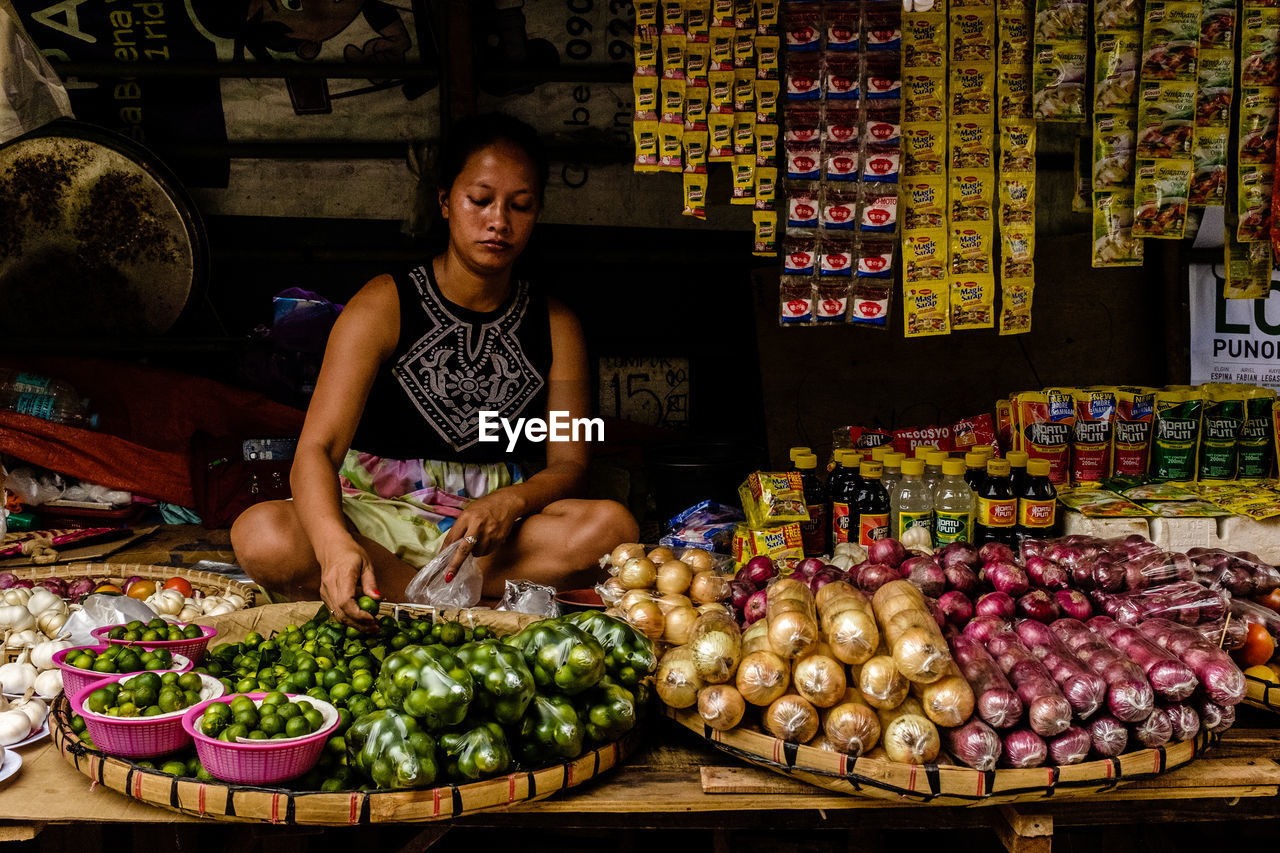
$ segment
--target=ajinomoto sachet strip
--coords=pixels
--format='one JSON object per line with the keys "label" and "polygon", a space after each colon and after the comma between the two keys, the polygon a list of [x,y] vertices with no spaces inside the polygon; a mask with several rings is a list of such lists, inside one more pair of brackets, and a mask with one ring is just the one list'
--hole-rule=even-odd
{"label": "ajinomoto sachet strip", "polygon": [[1025,451],[1030,459],[1046,459],[1050,466],[1049,480],[1056,485],[1068,483],[1070,478],[1069,458],[1075,415],[1074,402],[1070,394],[1059,393],[1025,392],[1014,397],[1014,408],[1018,431],[1021,438],[1020,448]]}
{"label": "ajinomoto sachet strip", "polygon": [[1092,244],[1092,266],[1096,268],[1123,266],[1141,266],[1143,262],[1143,241],[1134,237],[1132,230],[1134,210],[1133,205],[1133,194],[1131,190],[1117,190],[1109,192],[1094,192],[1094,201]]}
{"label": "ajinomoto sachet strip", "polygon": [[1240,437],[1245,423],[1246,413],[1244,388],[1238,387],[1215,388],[1210,391],[1204,405],[1202,436],[1199,449],[1198,475],[1200,479],[1213,480],[1229,480],[1237,477]]}
{"label": "ajinomoto sachet strip", "polygon": [[999,335],[1021,334],[1029,332],[1031,328],[1031,311],[1034,292],[1034,281],[1030,279],[1003,279],[1001,283],[1001,309],[999,327]]}
{"label": "ajinomoto sachet strip", "polygon": [[949,323],[949,294],[945,283],[939,282],[911,283],[905,281],[903,286],[904,304],[904,333],[907,338],[947,334],[950,330]]}
{"label": "ajinomoto sachet strip", "polygon": [[1196,477],[1197,469],[1196,462],[1201,433],[1205,399],[1200,392],[1192,391],[1171,390],[1156,392],[1150,468],[1151,478],[1158,480],[1190,480]]}
{"label": "ajinomoto sachet strip", "polygon": [[1244,390],[1245,418],[1238,444],[1238,477],[1242,479],[1259,479],[1271,476],[1274,458],[1274,424],[1271,417],[1271,410],[1277,394],[1273,389],[1256,387]]}
{"label": "ajinomoto sachet strip", "polygon": [[1111,454],[1113,422],[1116,410],[1116,395],[1113,391],[1077,389],[1072,391],[1075,409],[1072,443],[1071,481],[1075,483],[1090,482],[1100,482],[1111,475]]}
{"label": "ajinomoto sachet strip", "polygon": [[995,278],[990,275],[953,276],[950,283],[951,328],[955,330],[990,328],[994,327],[994,310]]}

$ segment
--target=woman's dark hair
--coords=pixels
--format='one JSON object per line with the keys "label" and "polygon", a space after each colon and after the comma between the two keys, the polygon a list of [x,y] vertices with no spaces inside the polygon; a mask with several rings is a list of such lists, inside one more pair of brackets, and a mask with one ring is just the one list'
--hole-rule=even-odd
{"label": "woman's dark hair", "polygon": [[507,142],[516,146],[528,157],[534,167],[538,200],[542,204],[549,173],[549,165],[546,151],[535,129],[523,121],[502,113],[487,113],[463,119],[450,129],[445,139],[438,164],[439,179],[438,186],[447,191],[460,173],[471,155],[495,143]]}

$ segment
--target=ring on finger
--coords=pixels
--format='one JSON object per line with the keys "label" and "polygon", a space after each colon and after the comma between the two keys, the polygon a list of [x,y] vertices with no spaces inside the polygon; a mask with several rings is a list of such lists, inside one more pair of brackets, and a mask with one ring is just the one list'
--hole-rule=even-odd
{"label": "ring on finger", "polygon": [[473,546],[478,542],[477,538],[473,535],[467,534],[469,535],[464,536],[464,541]]}

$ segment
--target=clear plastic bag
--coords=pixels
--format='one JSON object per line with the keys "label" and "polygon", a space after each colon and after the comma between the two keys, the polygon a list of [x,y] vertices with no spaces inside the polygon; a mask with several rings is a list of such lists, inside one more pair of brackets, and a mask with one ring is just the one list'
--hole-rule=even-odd
{"label": "clear plastic bag", "polygon": [[1280,586],[1280,571],[1265,563],[1249,552],[1231,552],[1220,549],[1193,548],[1188,551],[1188,557],[1194,562],[1196,575],[1201,582],[1213,589],[1225,588],[1234,596],[1265,595]]}
{"label": "clear plastic bag", "polygon": [[61,632],[77,645],[95,645],[98,641],[92,637],[90,632],[95,628],[126,623],[136,619],[146,622],[157,617],[155,611],[143,602],[126,596],[95,594],[86,597],[81,603],[81,609],[71,614]]}
{"label": "clear plastic bag", "polygon": [[1208,589],[1195,581],[1181,581],[1123,594],[1092,593],[1094,602],[1104,613],[1123,625],[1133,626],[1149,618],[1164,618],[1186,625],[1197,625],[1221,620],[1227,611],[1227,594],[1221,590]]}
{"label": "clear plastic bag", "polygon": [[554,598],[556,590],[552,587],[542,585],[529,581],[509,581],[505,582],[504,596],[495,610],[501,610],[531,614],[545,618],[553,618],[560,615],[560,608]]}
{"label": "clear plastic bag", "polygon": [[483,578],[474,556],[468,555],[451,581],[445,581],[446,570],[464,540],[459,540],[445,548],[415,575],[406,588],[405,598],[408,602],[443,608],[466,608],[474,606],[480,601]]}
{"label": "clear plastic bag", "polygon": [[0,5],[0,143],[8,141],[58,118],[72,116],[69,96],[55,71],[12,14]]}

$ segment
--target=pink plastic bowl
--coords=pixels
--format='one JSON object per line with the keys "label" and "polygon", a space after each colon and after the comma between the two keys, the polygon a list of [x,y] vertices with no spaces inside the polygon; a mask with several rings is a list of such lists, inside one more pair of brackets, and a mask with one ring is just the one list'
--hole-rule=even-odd
{"label": "pink plastic bowl", "polygon": [[[80,646],[58,651],[52,657],[52,663],[63,672],[64,693],[71,698],[86,686],[95,682],[112,679],[116,675],[132,675],[137,673],[105,673],[73,667],[65,663],[67,657],[82,650],[91,650],[99,654],[107,649],[107,645]],[[184,655],[174,653],[172,671],[183,673],[191,670],[195,664]]]}
{"label": "pink plastic bowl", "polygon": [[238,696],[247,696],[257,702],[267,696],[266,691],[238,694],[228,694],[193,706],[182,716],[182,728],[194,740],[199,761],[213,776],[227,782],[249,785],[268,785],[295,778],[307,772],[315,766],[328,739],[341,721],[336,708],[330,703],[304,695],[286,694],[290,699],[306,700],[323,713],[328,709],[333,719],[318,731],[298,738],[242,742],[226,742],[203,734],[197,727],[197,721],[212,702],[229,703]]}
{"label": "pink plastic bowl", "polygon": [[[167,649],[173,654],[181,654],[197,664],[202,660],[209,642],[218,633],[216,627],[200,626],[203,636],[199,638],[189,640],[141,641],[116,640],[108,639],[106,635],[112,629],[121,625],[110,625],[93,629],[90,634],[101,643],[105,643],[139,647],[145,649]],[[188,623],[173,623],[178,626],[185,628]]]}
{"label": "pink plastic bowl", "polygon": [[[133,758],[148,758],[176,751],[188,745],[191,739],[183,725],[184,715],[191,709],[185,709],[148,717],[122,718],[96,714],[83,707],[92,691],[109,683],[127,680],[139,673],[112,674],[89,684],[72,695],[70,700],[73,711],[84,718],[89,733],[98,748],[110,754]],[[225,689],[219,680],[201,672],[201,678],[205,685],[201,692],[209,691],[213,696],[194,707],[203,705],[221,695]]]}

